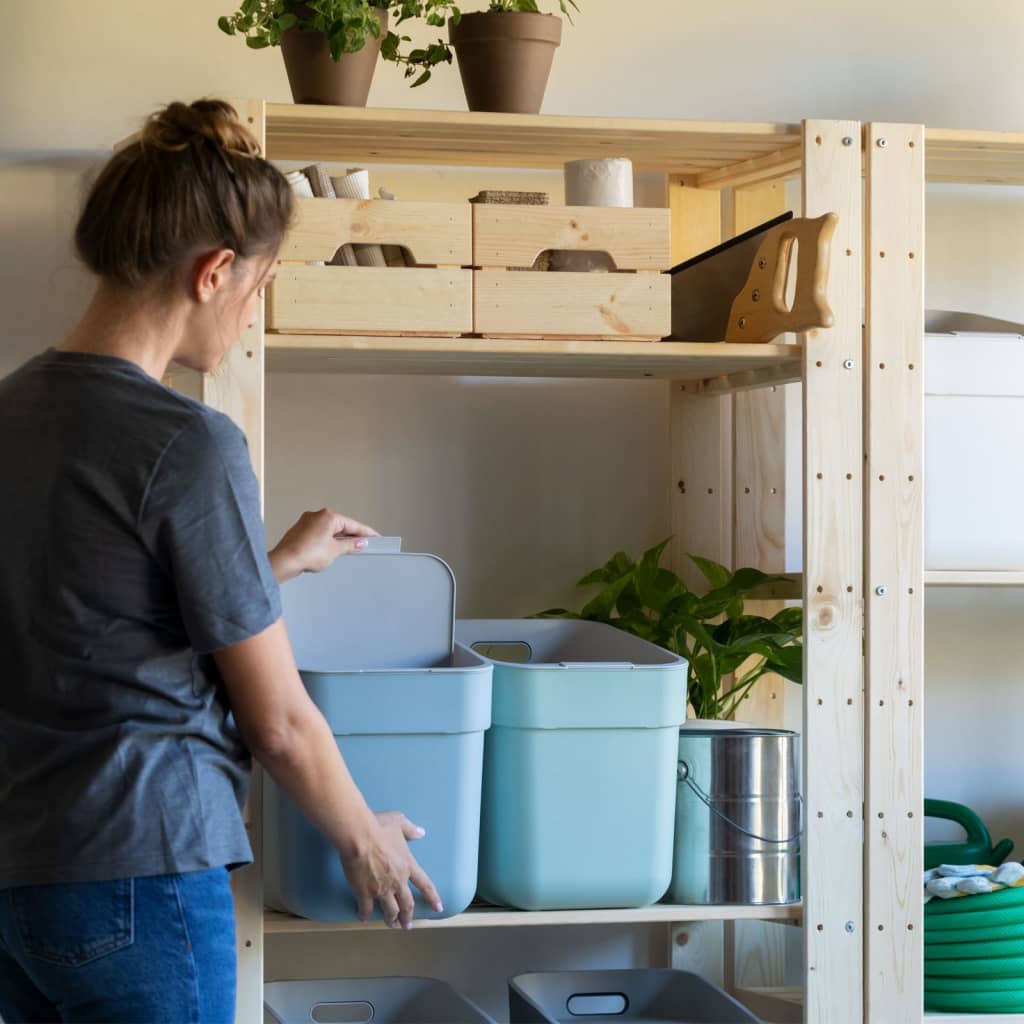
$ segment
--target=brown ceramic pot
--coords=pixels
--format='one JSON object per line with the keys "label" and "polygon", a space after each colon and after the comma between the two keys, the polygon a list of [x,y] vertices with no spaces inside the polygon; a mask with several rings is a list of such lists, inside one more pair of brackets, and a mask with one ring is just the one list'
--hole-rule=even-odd
{"label": "brown ceramic pot", "polygon": [[338,62],[331,59],[326,37],[321,33],[293,28],[284,33],[280,43],[294,103],[303,104],[323,104],[365,107],[384,36],[388,29],[388,11],[376,10],[375,14],[381,23],[381,33],[379,38],[370,37],[361,51],[344,54]]}
{"label": "brown ceramic pot", "polygon": [[540,111],[555,51],[561,40],[562,20],[554,16],[536,13],[504,12],[463,13],[458,25],[449,20],[449,39],[455,51],[469,109],[479,111],[535,114]]}

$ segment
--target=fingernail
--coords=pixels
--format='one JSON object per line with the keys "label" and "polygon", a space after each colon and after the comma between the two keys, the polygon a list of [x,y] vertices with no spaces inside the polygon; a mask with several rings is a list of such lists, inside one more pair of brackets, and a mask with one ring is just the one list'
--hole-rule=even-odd
{"label": "fingernail", "polygon": [[425,829],[419,827],[415,828],[415,834],[417,838],[421,838],[425,837],[426,833]]}
{"label": "fingernail", "polygon": [[440,913],[444,913],[444,907],[439,901],[435,906],[436,912]]}
{"label": "fingernail", "polygon": [[412,930],[413,924],[410,922],[403,925],[404,930]]}
{"label": "fingernail", "polygon": [[355,541],[354,546],[356,550],[365,550],[368,545],[368,541],[365,539],[359,539]]}

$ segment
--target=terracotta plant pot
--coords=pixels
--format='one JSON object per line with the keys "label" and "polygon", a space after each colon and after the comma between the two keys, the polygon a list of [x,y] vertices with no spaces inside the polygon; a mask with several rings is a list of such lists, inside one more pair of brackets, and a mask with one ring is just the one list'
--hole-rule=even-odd
{"label": "terracotta plant pot", "polygon": [[324,104],[365,107],[384,36],[388,29],[388,11],[378,10],[374,12],[381,24],[380,38],[369,37],[361,51],[344,54],[338,62],[331,59],[326,36],[321,33],[293,28],[284,33],[280,44],[294,102],[298,104]]}
{"label": "terracotta plant pot", "polygon": [[477,111],[536,114],[540,111],[555,51],[561,40],[562,20],[554,16],[536,13],[504,12],[476,12],[462,15],[459,24],[449,21],[449,39],[455,51],[469,109]]}

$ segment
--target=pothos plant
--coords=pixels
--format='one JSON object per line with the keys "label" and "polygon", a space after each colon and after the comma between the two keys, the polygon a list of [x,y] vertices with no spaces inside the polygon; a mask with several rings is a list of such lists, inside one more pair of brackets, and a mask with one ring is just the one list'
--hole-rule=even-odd
{"label": "pothos plant", "polygon": [[635,562],[623,552],[616,553],[606,564],[579,580],[579,587],[598,585],[602,588],[578,613],[558,608],[541,612],[539,617],[575,618],[606,623],[642,638],[688,659],[688,700],[697,718],[731,720],[757,680],[771,672],[798,683],[802,682],[802,608],[785,608],[769,618],[744,613],[744,598],[757,588],[782,579],[748,567],[732,572],[710,559],[689,556],[708,582],[709,590],[703,595],[694,594],[677,574],[659,564],[669,539],[648,550]]}
{"label": "pothos plant", "polygon": [[[396,27],[413,20],[424,20],[429,27],[442,28],[450,17],[457,22],[462,15],[453,0],[242,0],[233,15],[219,17],[217,26],[228,35],[243,35],[249,48],[258,49],[280,45],[284,33],[292,29],[320,32],[326,37],[331,58],[337,61],[345,54],[361,51],[371,37],[380,40],[382,31],[377,11],[388,11]],[[433,44],[404,51],[403,46],[411,41],[410,37],[389,29],[381,41],[381,58],[405,66],[405,78],[416,76],[413,86],[421,85],[430,78],[432,68],[440,63],[452,63],[450,46],[440,38]]]}

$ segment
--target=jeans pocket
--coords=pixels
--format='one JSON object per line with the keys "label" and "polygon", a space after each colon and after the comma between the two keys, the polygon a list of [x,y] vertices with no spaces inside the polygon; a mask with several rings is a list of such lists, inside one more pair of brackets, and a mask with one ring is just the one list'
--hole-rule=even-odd
{"label": "jeans pocket", "polygon": [[110,881],[43,885],[18,887],[10,890],[19,937],[26,955],[60,966],[81,966],[133,944],[134,884],[131,878]]}

